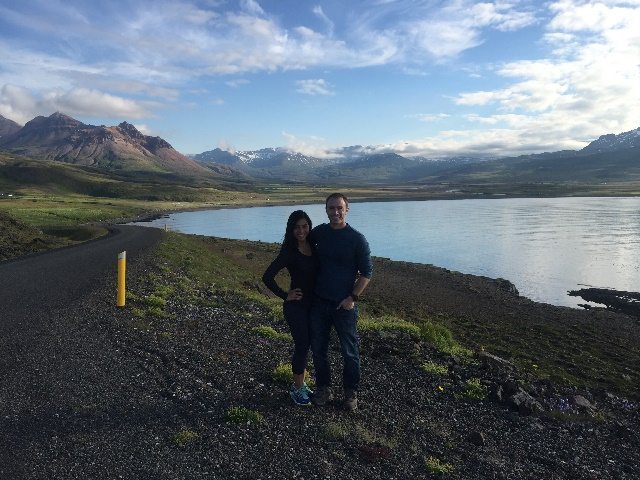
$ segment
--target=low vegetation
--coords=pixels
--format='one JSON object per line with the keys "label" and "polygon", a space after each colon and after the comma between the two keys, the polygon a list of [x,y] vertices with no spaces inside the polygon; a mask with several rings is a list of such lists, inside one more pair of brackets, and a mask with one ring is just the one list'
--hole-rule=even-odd
{"label": "low vegetation", "polygon": [[231,407],[227,410],[225,417],[228,422],[234,424],[259,424],[264,423],[264,419],[263,415],[256,411],[239,406]]}
{"label": "low vegetation", "polygon": [[448,367],[432,361],[422,363],[421,369],[427,373],[440,376],[445,375],[449,372]]}
{"label": "low vegetation", "polygon": [[268,339],[287,341],[292,341],[292,336],[288,333],[284,333],[276,331],[273,327],[264,325],[260,325],[252,328],[252,331],[257,334],[264,338],[270,338]]}
{"label": "low vegetation", "polygon": [[438,474],[438,475],[450,473],[454,471],[454,467],[453,466],[442,461],[437,458],[432,456],[428,456],[425,460],[425,465],[428,472],[432,474]]}
{"label": "low vegetation", "polygon": [[188,429],[184,429],[177,432],[174,436],[174,441],[177,445],[181,447],[194,442],[198,440],[200,436],[197,432]]}
{"label": "low vegetation", "polygon": [[476,378],[472,378],[465,381],[463,390],[459,397],[475,400],[483,400],[487,398],[488,392],[487,386],[481,383],[480,379]]}

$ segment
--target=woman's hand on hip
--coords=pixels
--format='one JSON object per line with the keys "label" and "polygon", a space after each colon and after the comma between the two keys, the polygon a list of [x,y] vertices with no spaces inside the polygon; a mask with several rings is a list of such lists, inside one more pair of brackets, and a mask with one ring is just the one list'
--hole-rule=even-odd
{"label": "woman's hand on hip", "polygon": [[289,290],[286,300],[289,301],[298,301],[302,299],[303,298],[303,294],[301,289],[299,288],[294,288],[296,289]]}

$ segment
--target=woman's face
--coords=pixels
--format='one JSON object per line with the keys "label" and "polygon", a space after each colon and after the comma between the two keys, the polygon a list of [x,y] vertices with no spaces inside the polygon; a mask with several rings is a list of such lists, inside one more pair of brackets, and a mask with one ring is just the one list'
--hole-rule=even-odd
{"label": "woman's face", "polygon": [[295,223],[293,231],[293,235],[295,239],[299,242],[303,242],[306,240],[309,233],[309,225],[306,219],[302,218]]}

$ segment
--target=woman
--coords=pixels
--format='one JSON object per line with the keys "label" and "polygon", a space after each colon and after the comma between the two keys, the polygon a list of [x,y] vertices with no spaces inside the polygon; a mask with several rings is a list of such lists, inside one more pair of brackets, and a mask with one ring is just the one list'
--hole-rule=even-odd
{"label": "woman", "polygon": [[[312,223],[308,215],[302,210],[297,210],[290,214],[287,223],[286,230],[279,255],[269,266],[262,277],[264,284],[275,294],[284,300],[283,309],[284,317],[288,324],[294,341],[294,350],[291,363],[292,367],[294,383],[291,387],[290,394],[295,404],[304,406],[309,405],[311,392],[304,381],[305,372],[310,345],[309,328],[309,312],[317,267],[311,244],[308,238]],[[288,292],[284,291],[275,281],[275,277],[282,268],[287,268],[291,278],[290,288]]]}

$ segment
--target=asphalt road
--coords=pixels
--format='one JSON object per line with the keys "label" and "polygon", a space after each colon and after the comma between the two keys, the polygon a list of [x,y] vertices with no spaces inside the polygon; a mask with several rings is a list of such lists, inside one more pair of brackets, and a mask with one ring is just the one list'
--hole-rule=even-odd
{"label": "asphalt road", "polygon": [[161,230],[134,226],[113,226],[108,236],[82,244],[38,254],[15,260],[0,263],[0,336],[22,324],[37,319],[43,310],[55,310],[69,306],[97,288],[113,284],[115,302],[116,287],[117,257],[120,252],[127,251],[127,258],[132,259],[141,252],[153,245],[160,239]]}
{"label": "asphalt road", "polygon": [[[142,378],[145,370],[122,345],[111,325],[116,312],[117,254],[126,250],[129,264],[160,239],[162,232],[156,229],[117,225],[109,236],[79,245],[0,263],[0,479],[89,478],[118,478],[103,467],[100,472],[90,470],[101,458],[118,466],[117,455],[106,455],[105,451],[119,439],[127,438],[123,431],[140,421],[131,416],[146,388],[130,379]],[[95,449],[84,459],[79,457],[88,445]],[[81,440],[91,433],[96,444]],[[143,478],[124,474],[121,478]]]}

